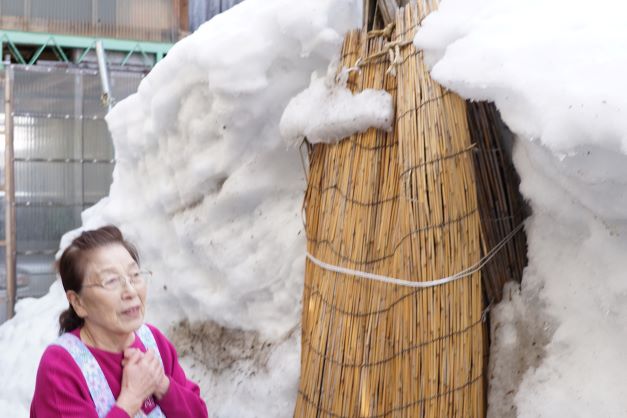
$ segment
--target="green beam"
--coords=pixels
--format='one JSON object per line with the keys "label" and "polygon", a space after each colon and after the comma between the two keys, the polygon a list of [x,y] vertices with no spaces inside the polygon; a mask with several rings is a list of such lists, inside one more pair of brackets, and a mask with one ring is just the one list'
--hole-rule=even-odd
{"label": "green beam", "polygon": [[33,56],[29,62],[28,64],[31,65],[35,64],[35,63],[40,56],[43,52],[46,47],[48,46],[48,42],[45,42],[47,43],[41,45],[33,55]]}
{"label": "green beam", "polygon": [[56,34],[0,30],[0,39],[6,41],[17,60],[24,64],[23,59],[17,50],[16,45],[40,45],[42,49],[51,44],[59,50],[62,60],[68,60],[60,48],[73,48],[86,50],[81,57],[81,60],[87,52],[94,47],[96,41],[101,39],[104,49],[108,51],[115,51],[131,53],[140,51],[146,58],[148,54],[154,54],[157,62],[170,50],[173,44],[169,43],[148,42],[107,38],[88,37]]}
{"label": "green beam", "polygon": [[53,37],[50,37],[45,43],[41,45],[33,55],[27,65],[34,65],[41,55],[46,47],[50,46],[54,46],[54,51],[58,58],[62,61],[68,63],[69,61],[67,57],[63,51],[62,48],[57,45]]}
{"label": "green beam", "polygon": [[53,40],[56,52],[57,50],[57,55],[59,55],[61,60],[64,62],[68,63],[70,62],[68,58],[64,52],[61,46],[60,46]]}
{"label": "green beam", "polygon": [[94,43],[87,48],[85,48],[81,55],[79,57],[77,62],[79,65],[86,56],[91,49],[95,48],[95,40]]}
{"label": "green beam", "polygon": [[[126,65],[126,64],[132,55],[139,53],[143,56],[144,62],[145,63],[149,62],[150,61],[149,54],[146,53],[143,49],[141,44],[137,43],[134,48],[133,50],[129,51],[125,57],[124,58],[120,65],[122,66]],[[156,55],[156,62],[158,62],[164,56],[157,54]]]}
{"label": "green beam", "polygon": [[[5,34],[1,34],[0,39],[7,42],[9,50],[13,55],[16,60],[21,64],[26,64],[26,63],[13,41]],[[3,56],[2,59],[4,58]]]}

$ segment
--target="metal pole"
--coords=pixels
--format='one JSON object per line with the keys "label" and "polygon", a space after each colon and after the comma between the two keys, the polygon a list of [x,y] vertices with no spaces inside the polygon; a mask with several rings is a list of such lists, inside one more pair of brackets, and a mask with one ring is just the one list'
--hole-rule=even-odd
{"label": "metal pole", "polygon": [[101,25],[98,20],[99,18],[99,9],[98,0],[91,0],[91,23],[88,28],[86,32],[90,32],[98,35],[99,36],[111,36],[111,33],[104,33],[103,28],[107,26]]}
{"label": "metal pole", "polygon": [[33,0],[25,0],[24,5],[24,15],[25,21],[30,22],[31,20],[31,1]]}
{"label": "metal pole", "polygon": [[7,319],[13,318],[14,310],[17,292],[16,279],[16,242],[15,219],[15,210],[14,153],[13,104],[13,69],[9,64],[5,68],[5,212],[5,240],[6,244],[5,251],[6,275],[7,309]]}
{"label": "metal pole", "polygon": [[[98,28],[98,30],[95,29],[99,26],[98,25],[98,0],[92,0],[91,5],[92,11],[91,22],[93,31],[101,36],[103,36],[102,35]],[[107,36],[109,35],[108,33]]]}
{"label": "metal pole", "polygon": [[111,95],[108,72],[105,51],[101,40],[96,41],[96,50],[101,81],[102,89],[102,102],[107,106],[109,111],[112,108],[114,99]]}
{"label": "metal pole", "polygon": [[[77,219],[80,219],[80,213],[85,209],[84,205],[85,197],[85,183],[84,179],[85,175],[85,165],[84,160],[85,154],[84,121],[84,110],[83,106],[84,100],[84,88],[83,81],[84,75],[83,71],[75,72],[74,109],[74,119],[75,123],[74,136],[74,145],[75,147],[80,149],[80,158],[81,164],[70,164],[70,167],[74,167],[78,171],[78,175],[75,175],[75,186],[76,190],[81,190],[81,207],[75,208]],[[71,157],[76,157],[74,153]]]}

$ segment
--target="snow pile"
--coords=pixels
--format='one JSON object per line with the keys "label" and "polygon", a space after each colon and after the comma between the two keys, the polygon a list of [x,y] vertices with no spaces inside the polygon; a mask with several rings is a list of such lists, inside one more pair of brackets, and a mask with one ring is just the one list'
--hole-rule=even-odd
{"label": "snow pile", "polygon": [[319,77],[313,74],[309,88],[299,94],[290,101],[280,121],[280,130],[283,137],[287,142],[297,146],[304,137],[311,143],[329,143],[336,142],[357,132],[363,132],[372,127],[385,130],[391,129],[394,115],[394,107],[392,97],[386,90],[366,89],[354,95],[346,86],[349,72],[356,69],[343,69],[336,79],[335,75],[337,63],[333,62],[329,67],[326,77]]}
{"label": "snow pile", "polygon": [[627,5],[615,0],[601,0],[592,7],[587,1],[495,0],[444,0],[439,10],[426,19],[415,40],[416,45],[427,52],[427,59],[433,63],[445,50],[445,56],[433,66],[432,77],[465,97],[495,101],[510,128],[525,138],[540,138],[543,144],[556,151],[567,151],[578,145],[596,145],[627,152],[627,120],[624,116],[624,94],[627,84],[622,69],[627,67],[627,54],[619,53],[627,47],[627,33],[624,29],[623,15],[627,12]]}
{"label": "snow pile", "polygon": [[[323,72],[338,51],[345,31],[361,24],[361,0],[302,0],[248,0],[202,26],[196,33],[180,41],[143,81],[137,94],[118,104],[107,118],[114,140],[117,162],[109,196],[83,214],[84,228],[90,229],[106,223],[116,223],[140,249],[144,265],[155,273],[149,292],[148,319],[174,337],[192,377],[199,380],[212,417],[287,417],[292,415],[299,371],[298,344],[305,243],[300,213],[305,183],[297,149],[287,149],[279,134],[279,120],[290,98],[308,86],[312,72]],[[0,327],[0,375],[13,377],[1,385],[0,406],[3,417],[26,417],[37,364],[45,345],[56,336],[56,318],[66,304],[60,284],[56,282],[48,295],[39,300],[25,300],[18,304],[16,318]],[[64,247],[75,234],[68,234],[63,240]]]}
{"label": "snow pile", "polygon": [[621,69],[627,68],[627,34],[623,17],[627,8],[622,2],[602,0],[593,5],[584,1],[444,0],[439,11],[426,18],[415,40],[433,65],[431,75],[445,86],[469,98],[495,101],[509,127],[518,135],[513,158],[522,180],[521,190],[532,206],[533,214],[527,222],[529,261],[520,291],[510,287],[510,296],[492,312],[494,337],[491,355],[489,417],[622,417],[627,415],[627,363],[623,351],[627,344],[627,279],[627,154],[627,81]]}

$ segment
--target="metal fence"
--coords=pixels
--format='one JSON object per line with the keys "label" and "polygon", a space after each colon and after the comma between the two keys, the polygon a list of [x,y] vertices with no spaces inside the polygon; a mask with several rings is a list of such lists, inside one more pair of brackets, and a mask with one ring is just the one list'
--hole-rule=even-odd
{"label": "metal fence", "polygon": [[0,0],[0,27],[6,30],[14,30],[88,36],[93,36],[161,42],[175,42],[179,38],[180,8],[180,0]]}
{"label": "metal fence", "polygon": [[[14,155],[13,165],[15,182],[16,277],[18,298],[43,295],[56,277],[53,270],[54,254],[64,233],[81,225],[81,212],[108,194],[114,158],[112,142],[104,119],[106,109],[101,102],[101,85],[98,73],[93,70],[11,65],[4,68],[11,73],[13,92],[12,110]],[[120,100],[135,92],[143,75],[136,73],[111,72],[110,76],[113,97]],[[0,305],[6,301],[5,252],[0,247]],[[5,195],[0,197],[0,237],[5,237]],[[0,146],[0,183],[4,183],[5,168],[4,147]],[[5,306],[0,306],[0,323],[4,320]],[[5,127],[3,107],[0,116],[0,124]],[[0,89],[0,97],[4,97],[4,84]]]}

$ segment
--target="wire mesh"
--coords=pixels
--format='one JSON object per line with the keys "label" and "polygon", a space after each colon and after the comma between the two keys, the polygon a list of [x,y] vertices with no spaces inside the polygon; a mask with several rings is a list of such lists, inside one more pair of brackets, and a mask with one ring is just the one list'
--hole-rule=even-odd
{"label": "wire mesh", "polygon": [[[18,288],[18,296],[39,296],[45,292],[54,278],[52,267],[59,240],[64,233],[81,225],[81,212],[108,194],[112,178],[114,149],[104,118],[107,111],[100,99],[100,82],[98,74],[92,70],[13,65],[14,83],[14,95],[13,110],[15,162],[14,160],[18,280],[28,284]],[[112,72],[111,77],[116,99],[121,100],[136,90],[142,78],[139,73]],[[0,210],[0,236],[4,236],[4,210]],[[0,164],[4,176],[4,160],[2,146]],[[0,121],[5,117],[3,107],[0,111]]]}

